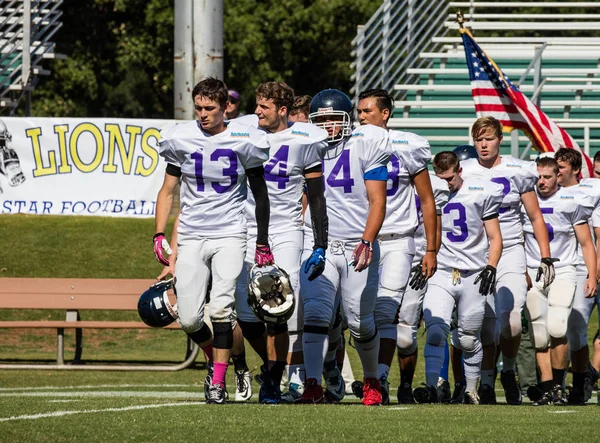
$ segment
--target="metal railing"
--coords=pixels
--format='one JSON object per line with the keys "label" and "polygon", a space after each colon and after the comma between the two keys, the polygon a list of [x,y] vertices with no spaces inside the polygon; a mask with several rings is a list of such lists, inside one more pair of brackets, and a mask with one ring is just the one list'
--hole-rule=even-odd
{"label": "metal railing", "polygon": [[[380,7],[365,25],[358,27],[357,35],[353,41],[355,62],[351,65],[355,72],[351,78],[355,83],[350,92],[356,97],[363,90],[377,87],[391,90],[396,83],[415,83],[419,77],[407,73],[407,68],[423,68],[430,67],[434,61],[419,59],[419,52],[440,50],[441,44],[432,41],[432,37],[441,37],[446,35],[449,30],[442,25],[448,14],[448,0],[384,0]],[[396,98],[402,97],[403,93],[395,90]]]}
{"label": "metal railing", "polygon": [[54,52],[55,46],[51,40],[54,35],[62,26],[60,19],[62,15],[60,8],[63,0],[0,0],[0,110],[9,108],[11,115],[25,94],[29,100],[30,93],[37,83],[39,75],[46,75],[50,72],[41,68],[41,63],[44,59],[65,58]]}

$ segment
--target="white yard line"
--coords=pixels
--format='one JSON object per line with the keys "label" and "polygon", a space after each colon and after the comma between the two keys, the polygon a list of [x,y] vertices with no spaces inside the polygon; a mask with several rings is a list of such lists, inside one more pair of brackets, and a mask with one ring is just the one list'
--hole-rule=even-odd
{"label": "white yard line", "polygon": [[29,415],[14,416],[5,418],[0,418],[0,422],[20,420],[35,420],[43,418],[60,417],[69,415],[111,412],[117,412],[135,410],[139,410],[155,408],[180,406],[201,405],[205,404],[205,402],[183,402],[179,403],[167,403],[151,405],[144,405],[116,408],[97,409],[91,410],[67,411],[58,411],[50,413],[44,413]]}
{"label": "white yard line", "polygon": [[576,413],[578,411],[570,410],[558,410],[556,411],[548,411],[549,413],[558,414]]}
{"label": "white yard line", "polygon": [[189,384],[101,384],[97,385],[88,385],[66,386],[50,386],[28,387],[20,387],[0,388],[0,392],[21,391],[49,390],[64,389],[82,389],[105,388],[137,387],[158,387],[162,388],[169,387],[192,387],[195,385]]}

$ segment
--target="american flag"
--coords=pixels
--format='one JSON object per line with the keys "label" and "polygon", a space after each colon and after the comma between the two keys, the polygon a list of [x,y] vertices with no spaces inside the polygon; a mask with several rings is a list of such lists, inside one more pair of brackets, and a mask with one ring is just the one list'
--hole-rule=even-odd
{"label": "american flag", "polygon": [[590,159],[567,132],[561,128],[543,112],[515,86],[496,64],[479,46],[475,41],[468,29],[460,28],[461,32],[472,89],[472,93],[477,116],[493,116],[502,123],[505,132],[510,132],[514,129],[520,129],[530,138],[535,149],[541,152],[553,152],[563,147],[575,149],[582,154],[583,159],[581,172],[583,177],[590,177],[593,165]]}

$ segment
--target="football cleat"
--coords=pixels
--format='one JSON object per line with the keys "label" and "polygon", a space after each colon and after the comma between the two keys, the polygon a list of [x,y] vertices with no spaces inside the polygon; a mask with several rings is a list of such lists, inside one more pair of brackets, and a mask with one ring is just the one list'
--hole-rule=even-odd
{"label": "football cleat", "polygon": [[210,395],[209,394],[210,386],[212,385],[212,381],[214,373],[214,369],[212,360],[207,363],[207,374],[204,383],[204,390],[205,400],[209,401],[208,400]]}
{"label": "football cleat", "polygon": [[593,391],[595,386],[598,381],[600,375],[590,363],[588,363],[588,369],[585,376],[584,381],[584,398],[586,402],[592,397]]}
{"label": "football cleat", "polygon": [[296,383],[291,382],[289,385],[288,390],[281,395],[281,403],[290,404],[298,403],[301,399],[304,391],[304,386]]}
{"label": "football cleat", "polygon": [[304,391],[300,400],[299,403],[310,404],[320,404],[324,402],[324,397],[323,390],[322,386],[318,384],[317,380],[314,378],[308,378],[304,384]]}
{"label": "football cleat", "polygon": [[478,393],[475,391],[465,391],[464,396],[464,404],[476,405],[480,404],[480,399]]}
{"label": "football cleat", "polygon": [[542,393],[541,397],[532,403],[533,406],[543,406],[552,405],[553,403],[554,398],[554,394],[553,390],[551,390]]}
{"label": "football cleat", "polygon": [[451,399],[451,394],[450,385],[448,381],[440,377],[438,380],[437,389],[437,394],[438,398],[441,403],[449,403]]}
{"label": "football cleat", "polygon": [[480,404],[494,405],[497,404],[495,391],[493,387],[486,384],[482,384],[479,389],[478,394],[480,398]]}
{"label": "football cleat", "polygon": [[532,402],[536,402],[542,398],[542,397],[545,393],[542,388],[538,385],[532,385],[527,387],[527,396]]}
{"label": "football cleat", "polygon": [[398,403],[401,404],[415,404],[415,400],[413,394],[412,387],[409,385],[401,385],[398,389],[397,395]]}
{"label": "football cleat", "polygon": [[568,401],[566,393],[562,386],[563,385],[555,385],[552,392],[553,394],[553,404],[556,405],[567,405]]}
{"label": "football cleat", "polygon": [[569,393],[568,398],[568,405],[575,406],[581,406],[585,405],[585,394],[584,390],[575,388],[572,388]]}
{"label": "football cleat", "polygon": [[[326,385],[325,394],[325,398],[328,403],[338,403],[345,397],[345,383],[335,360],[334,361],[325,363],[325,368],[323,375]],[[330,369],[326,370],[329,365]]]}
{"label": "football cleat", "polygon": [[389,382],[387,378],[388,377],[382,377],[380,378],[381,390],[382,400],[381,404],[384,405],[388,405],[390,404],[389,391]]}
{"label": "football cleat", "polygon": [[236,402],[247,401],[252,397],[252,375],[250,371],[246,370],[241,370],[234,373],[236,385],[235,400]]}
{"label": "football cleat", "polygon": [[514,370],[507,370],[509,371],[501,370],[501,382],[505,392],[506,402],[510,405],[520,405],[522,402],[522,394],[519,386],[516,379],[516,375]]}
{"label": "football cleat", "polygon": [[362,403],[367,406],[378,406],[382,404],[381,383],[379,379],[375,378],[365,378],[363,383],[363,394]]}
{"label": "football cleat", "polygon": [[358,380],[356,380],[351,384],[353,394],[358,398],[361,399],[363,398],[363,382]]}
{"label": "football cleat", "polygon": [[437,395],[437,390],[435,386],[423,386],[415,389],[413,393],[416,403],[422,404],[426,404],[439,403]]}
{"label": "football cleat", "polygon": [[226,404],[226,389],[219,384],[212,384],[209,388],[209,393],[208,397],[206,401],[207,404]]}
{"label": "football cleat", "polygon": [[281,401],[281,391],[279,386],[277,385],[265,374],[264,378],[259,391],[259,403],[264,404],[279,404]]}
{"label": "football cleat", "polygon": [[[456,382],[455,384],[454,391],[449,403],[452,404],[461,404],[463,403],[465,398],[466,386],[464,383],[460,382]],[[478,399],[480,403],[480,401],[479,394],[478,395]]]}

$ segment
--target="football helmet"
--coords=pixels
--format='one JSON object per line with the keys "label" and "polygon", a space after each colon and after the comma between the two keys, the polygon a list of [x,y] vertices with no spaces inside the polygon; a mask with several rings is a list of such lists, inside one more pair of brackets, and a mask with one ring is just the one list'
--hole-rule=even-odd
{"label": "football helmet", "polygon": [[173,279],[169,279],[154,284],[142,294],[138,302],[138,314],[145,324],[152,327],[164,327],[169,325],[178,319],[177,305],[171,305],[168,296],[168,290],[174,287]]}
{"label": "football helmet", "polygon": [[478,159],[478,155],[475,147],[471,145],[465,144],[466,145],[461,145],[454,148],[453,152],[458,155],[459,161],[461,161],[466,160],[472,158]]}
{"label": "football helmet", "polygon": [[[336,89],[327,89],[320,92],[313,97],[310,106],[309,122],[329,132],[328,143],[335,143],[340,141],[352,134],[353,116],[353,105],[349,97],[342,92]],[[331,116],[330,120],[324,116]]]}
{"label": "football helmet", "polygon": [[263,322],[273,324],[282,324],[287,322],[294,312],[295,306],[295,299],[288,274],[282,269],[275,265],[259,267],[255,265],[249,272],[248,295],[248,303],[256,316]]}

